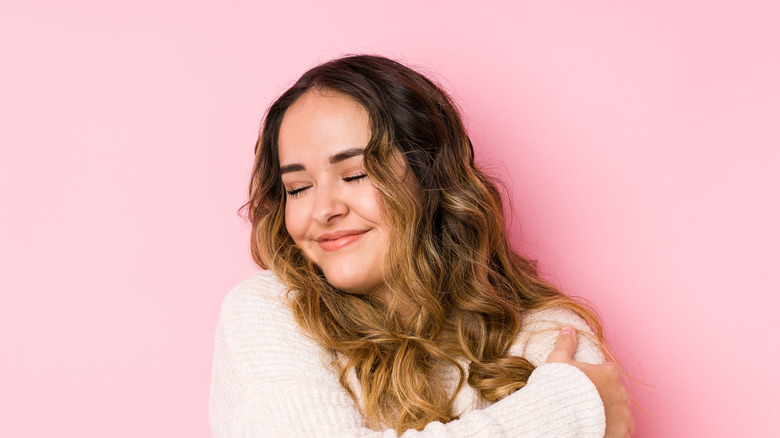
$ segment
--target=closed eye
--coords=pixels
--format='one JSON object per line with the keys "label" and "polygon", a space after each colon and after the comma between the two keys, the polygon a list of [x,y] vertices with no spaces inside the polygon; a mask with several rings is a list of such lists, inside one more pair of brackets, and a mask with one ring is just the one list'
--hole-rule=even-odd
{"label": "closed eye", "polygon": [[304,191],[310,187],[311,186],[306,186],[302,187],[288,190],[286,190],[287,195],[292,198],[294,198],[302,195],[303,191]]}
{"label": "closed eye", "polygon": [[[286,194],[291,198],[295,198],[303,195],[303,192],[312,186],[304,186],[298,188],[286,190]],[[352,182],[359,181],[367,177],[367,173],[362,173],[342,178],[346,182]]]}
{"label": "closed eye", "polygon": [[361,173],[363,174],[359,174],[347,177],[344,177],[343,180],[347,182],[351,182],[360,180],[368,176],[367,175],[366,173],[365,173]]}

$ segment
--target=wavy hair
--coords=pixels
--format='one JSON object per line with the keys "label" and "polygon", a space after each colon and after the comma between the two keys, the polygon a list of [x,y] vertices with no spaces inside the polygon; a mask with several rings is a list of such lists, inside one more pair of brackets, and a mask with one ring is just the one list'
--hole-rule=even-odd
{"label": "wavy hair", "polygon": [[[451,421],[454,396],[466,382],[492,403],[523,387],[535,367],[525,358],[507,354],[520,329],[525,312],[558,305],[575,311],[589,323],[605,353],[602,327],[594,312],[541,279],[533,263],[517,253],[508,242],[500,192],[490,178],[475,165],[473,148],[455,105],[441,88],[419,73],[395,61],[379,56],[359,55],[337,59],[312,68],[274,102],[267,111],[256,147],[248,201],[243,207],[252,225],[252,256],[261,267],[272,270],[294,292],[288,295],[295,319],[302,328],[332,353],[341,381],[372,427],[389,426],[399,431],[422,428],[431,421]],[[381,196],[384,219],[391,230],[383,280],[391,298],[388,303],[371,296],[351,295],[330,285],[319,268],[295,245],[284,224],[285,196],[279,170],[278,145],[280,126],[287,109],[309,90],[326,90],[350,96],[368,111],[372,134],[363,154],[367,175]],[[450,395],[438,371],[445,365],[455,366],[460,375],[456,392]],[[402,320],[396,311],[401,301],[413,304],[416,311],[410,319]],[[401,157],[407,173],[400,176],[391,163]],[[359,383],[359,395],[347,382],[353,371]],[[405,183],[410,175],[415,184]]]}

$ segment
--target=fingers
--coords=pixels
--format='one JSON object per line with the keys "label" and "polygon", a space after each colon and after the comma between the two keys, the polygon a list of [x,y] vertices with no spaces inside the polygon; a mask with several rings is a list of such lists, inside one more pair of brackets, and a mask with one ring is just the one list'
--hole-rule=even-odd
{"label": "fingers", "polygon": [[605,409],[606,423],[606,438],[630,437],[635,428],[635,421],[630,410],[630,395],[627,389],[620,380],[620,367],[614,363],[609,363],[598,365],[581,364],[575,362],[574,365],[581,369],[595,385],[601,397]]}
{"label": "fingers", "polygon": [[547,358],[546,363],[557,362],[572,362],[577,348],[577,338],[575,330],[572,326],[565,326],[561,331],[556,342],[554,348]]}
{"label": "fingers", "polygon": [[605,408],[605,412],[607,417],[607,425],[605,433],[605,438],[629,438],[634,434],[636,425],[635,421],[628,408],[621,409],[611,408]]}

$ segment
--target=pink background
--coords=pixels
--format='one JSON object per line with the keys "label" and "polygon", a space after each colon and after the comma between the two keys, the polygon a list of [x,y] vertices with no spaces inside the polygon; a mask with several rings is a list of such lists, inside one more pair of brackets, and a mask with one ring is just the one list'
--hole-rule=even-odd
{"label": "pink background", "polygon": [[780,3],[773,1],[575,1],[569,2],[333,1],[326,7],[317,2],[73,1],[4,0],[0,6],[0,200],[1,292],[0,333],[0,437],[205,437],[213,334],[221,297],[255,269],[247,253],[248,230],[235,213],[243,201],[257,128],[266,106],[305,69],[343,53],[372,52],[397,58],[442,80],[463,108],[481,162],[505,180],[516,209],[513,226],[517,240],[566,291],[589,299],[600,309],[614,350],[629,372],[646,384],[631,391],[647,413],[636,411],[639,437],[780,436],[778,326],[780,241]]}

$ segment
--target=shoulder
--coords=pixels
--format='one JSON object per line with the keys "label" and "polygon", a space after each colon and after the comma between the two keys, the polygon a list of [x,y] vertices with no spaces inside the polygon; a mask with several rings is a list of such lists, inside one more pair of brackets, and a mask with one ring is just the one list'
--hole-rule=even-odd
{"label": "shoulder", "polygon": [[286,333],[293,333],[295,326],[291,311],[285,300],[287,288],[271,271],[262,271],[252,275],[233,288],[223,299],[219,317],[218,328],[224,331],[226,339],[232,342],[254,342],[258,338],[280,330]]}
{"label": "shoulder", "polygon": [[255,307],[261,307],[282,305],[284,296],[286,294],[287,288],[278,278],[273,272],[265,270],[255,273],[234,287],[223,299],[221,311],[221,314],[245,311]]}
{"label": "shoulder", "polygon": [[[352,407],[352,401],[340,385],[338,375],[330,365],[328,352],[298,326],[287,301],[288,289],[272,272],[264,271],[252,275],[232,289],[223,300],[216,331],[210,397],[210,423],[215,437],[230,436],[291,436],[290,431],[299,430],[301,436],[327,435],[342,423],[332,421],[331,411],[341,416],[337,418],[353,427],[360,424],[360,417]],[[321,418],[331,422],[323,425]]]}
{"label": "shoulder", "polygon": [[[261,365],[273,368],[278,372],[285,372],[290,362],[311,364],[319,362],[321,350],[320,346],[306,335],[295,320],[287,300],[288,287],[281,282],[271,271],[262,271],[252,275],[232,289],[223,300],[220,312],[217,333],[219,339],[224,346],[230,349],[235,360],[255,366]],[[283,362],[285,367],[278,367]]]}
{"label": "shoulder", "polygon": [[560,330],[566,325],[572,325],[578,332],[578,348],[573,360],[582,362],[595,363],[601,363],[605,360],[596,340],[595,336],[586,321],[574,311],[561,307],[553,307],[536,311],[529,312],[524,315],[521,329],[513,345],[510,349],[511,354],[523,356],[537,366],[542,365],[553,348]]}
{"label": "shoulder", "polygon": [[272,271],[260,271],[250,276],[232,289],[223,299],[219,317],[221,326],[237,329],[241,328],[256,334],[271,330],[284,329],[288,332],[294,332],[297,326],[293,318],[292,313],[287,301],[288,288]]}

